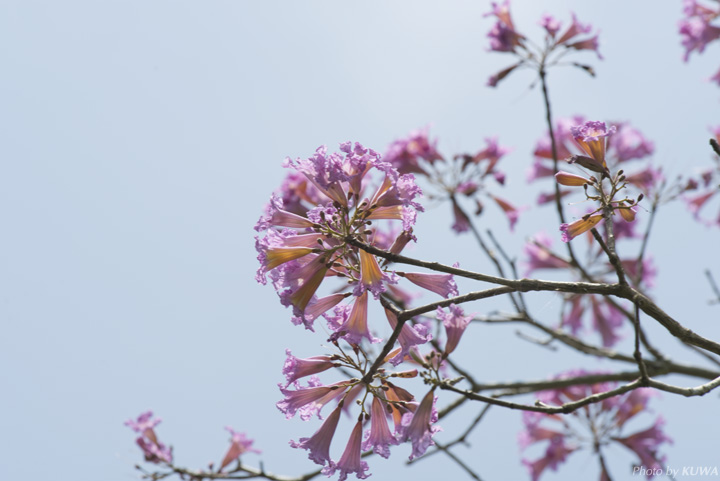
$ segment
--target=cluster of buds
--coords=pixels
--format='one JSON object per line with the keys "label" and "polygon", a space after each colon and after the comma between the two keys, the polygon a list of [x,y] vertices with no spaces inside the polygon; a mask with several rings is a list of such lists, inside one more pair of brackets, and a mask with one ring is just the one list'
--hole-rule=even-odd
{"label": "cluster of buds", "polygon": [[[684,0],[683,5],[683,10],[685,17],[678,24],[680,34],[682,38],[682,44],[685,49],[684,61],[687,62],[691,53],[696,50],[699,54],[703,53],[708,43],[720,39],[720,25],[710,23],[720,18],[720,2],[716,2],[716,5],[699,3],[697,0]],[[720,70],[718,70],[709,80],[720,85]]]}
{"label": "cluster of buds", "polygon": [[[573,223],[561,225],[562,241],[568,242],[577,236],[595,227],[604,217],[606,213],[612,214],[619,212],[622,218],[627,222],[634,222],[637,203],[642,200],[644,194],[640,194],[637,199],[625,198],[617,200],[616,195],[627,186],[627,180],[623,170],[618,170],[616,174],[611,174],[605,159],[606,147],[606,138],[617,131],[615,125],[608,128],[604,122],[594,121],[589,121],[570,129],[574,139],[586,155],[574,155],[568,159],[568,163],[575,164],[599,175],[599,178],[593,175],[582,176],[562,171],[556,172],[555,177],[558,184],[566,186],[577,187],[582,186],[585,191],[586,199],[601,203],[599,207]],[[603,182],[606,178],[609,182],[609,189],[607,192]],[[590,188],[594,189],[592,193],[587,192]]]}
{"label": "cluster of buds", "polygon": [[[496,137],[485,138],[485,148],[473,154],[460,154],[447,158],[441,155],[436,148],[437,141],[430,142],[427,128],[412,132],[409,136],[393,141],[383,158],[402,173],[413,173],[427,179],[429,188],[425,196],[431,200],[443,201],[448,200],[451,206],[454,220],[451,228],[457,233],[469,232],[471,225],[471,218],[468,212],[473,212],[476,217],[483,213],[484,207],[483,200],[488,199],[500,208],[507,218],[512,231],[522,209],[493,193],[488,181],[501,186],[505,184],[506,174],[498,168],[499,161],[512,150],[500,145]],[[467,201],[471,204],[469,208],[462,205]]]}
{"label": "cluster of buds", "polygon": [[[493,51],[511,54],[517,58],[517,62],[489,77],[487,84],[494,87],[511,73],[520,67],[526,66],[543,69],[548,66],[560,64],[561,60],[569,51],[586,50],[594,51],[601,60],[603,58],[598,51],[598,34],[592,35],[592,26],[581,24],[573,13],[570,25],[563,29],[560,21],[549,15],[543,15],[539,22],[545,31],[545,37],[542,46],[537,45],[516,29],[510,13],[509,0],[500,3],[492,2],[492,10],[485,15],[496,17],[496,22],[488,34],[490,41],[490,50]],[[588,65],[572,62],[571,65],[582,69],[594,76],[594,70]]]}
{"label": "cluster of buds", "polygon": [[[649,428],[624,436],[629,421],[645,410],[653,391],[645,388],[639,388],[622,395],[609,398],[595,404],[591,404],[566,416],[527,411],[523,413],[524,430],[519,433],[518,440],[520,447],[524,450],[537,443],[547,442],[543,455],[535,460],[523,460],[529,471],[533,481],[537,481],[546,469],[556,470],[573,453],[588,448],[600,457],[600,481],[611,479],[602,457],[602,450],[611,444],[618,443],[633,452],[639,458],[639,464],[645,467],[648,478],[652,478],[666,458],[657,452],[662,444],[673,442],[663,433],[664,420],[659,416]],[[557,406],[582,399],[588,396],[608,391],[617,386],[611,382],[602,382],[590,385],[576,385],[537,393],[540,405]],[[576,370],[559,375],[556,379],[566,379],[593,375],[582,370]]]}

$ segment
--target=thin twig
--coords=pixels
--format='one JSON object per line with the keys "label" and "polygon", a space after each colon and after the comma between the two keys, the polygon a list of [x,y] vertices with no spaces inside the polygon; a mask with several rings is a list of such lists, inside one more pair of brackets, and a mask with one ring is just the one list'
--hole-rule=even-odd
{"label": "thin twig", "polygon": [[633,355],[638,365],[641,375],[641,379],[646,385],[649,381],[649,377],[647,368],[642,358],[640,347],[640,321],[639,308],[635,305],[634,327],[635,335],[635,349]]}
{"label": "thin twig", "polygon": [[720,303],[720,289],[716,283],[713,276],[711,271],[707,268],[704,272],[713,291],[716,297],[717,298],[708,302],[711,304],[715,304]]}
{"label": "thin twig", "polygon": [[[602,237],[599,233],[596,228],[592,228],[591,231],[592,235],[601,247],[607,256],[611,264],[615,270],[618,278],[618,282],[623,285],[627,285],[627,281],[625,277],[625,274],[620,261],[616,253],[605,242]],[[608,222],[606,219],[606,223]]]}
{"label": "thin twig", "polygon": [[608,391],[591,395],[576,401],[566,403],[559,406],[550,406],[538,401],[533,405],[511,402],[474,393],[475,392],[460,389],[445,382],[440,382],[438,385],[441,389],[455,392],[459,394],[463,394],[470,399],[504,407],[515,410],[519,410],[537,412],[552,414],[560,413],[567,414],[587,405],[599,402],[604,400],[630,391],[642,386],[642,380],[638,379],[629,383]]}

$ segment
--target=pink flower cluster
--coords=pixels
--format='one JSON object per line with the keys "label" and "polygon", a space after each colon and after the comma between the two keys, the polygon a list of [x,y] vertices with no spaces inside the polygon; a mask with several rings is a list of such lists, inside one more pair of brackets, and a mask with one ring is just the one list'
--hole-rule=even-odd
{"label": "pink flower cluster", "polygon": [[[499,207],[507,218],[512,230],[517,222],[522,209],[490,191],[487,181],[492,179],[494,184],[505,185],[506,174],[498,168],[499,161],[512,150],[500,145],[496,137],[485,138],[485,148],[473,154],[458,154],[449,159],[442,156],[436,148],[437,141],[430,141],[427,128],[410,133],[407,137],[394,141],[386,152],[384,159],[389,162],[401,172],[413,172],[427,179],[432,190],[429,194],[430,199],[450,200],[454,221],[451,228],[457,233],[468,232],[471,228],[470,211],[479,216],[485,207],[482,201],[483,196]],[[470,202],[470,207],[464,207],[463,202]]]}
{"label": "pink flower cluster", "polygon": [[[491,2],[492,10],[485,15],[495,17],[496,21],[488,34],[490,41],[490,50],[514,55],[517,59],[516,63],[498,72],[489,78],[487,85],[494,87],[516,69],[527,65],[544,67],[555,62],[569,50],[588,50],[593,51],[602,59],[598,49],[598,34],[592,35],[592,29],[590,25],[580,23],[573,12],[571,23],[564,30],[561,22],[547,13],[541,17],[539,24],[545,31],[545,41],[542,47],[538,47],[523,34],[517,30],[510,13],[510,0],[506,0],[501,3]],[[592,74],[592,68],[586,65],[578,64],[572,64]]]}
{"label": "pink flower cluster", "polygon": [[[289,442],[292,447],[307,450],[309,459],[316,463],[324,466],[323,473],[329,476],[339,472],[339,480],[344,481],[351,472],[361,479],[367,478],[368,465],[360,458],[361,450],[371,450],[385,458],[390,456],[390,446],[409,441],[413,445],[410,459],[423,455],[429,446],[433,445],[432,436],[441,429],[434,425],[437,420],[436,400],[431,389],[418,404],[412,394],[386,379],[382,380],[380,385],[364,387],[358,379],[350,379],[323,386],[317,377],[311,376],[306,387],[299,386],[297,379],[334,367],[332,358],[323,359],[319,358],[297,359],[288,352],[284,372],[288,381],[292,380],[295,389],[279,386],[285,398],[277,403],[277,408],[289,418],[299,413],[301,418],[306,420],[315,415],[322,419],[320,412],[330,402],[337,402],[336,406],[314,435]],[[356,398],[366,389],[372,393],[372,402],[368,413],[362,401],[363,411],[359,416],[340,458],[335,461],[330,454],[330,449],[342,411]],[[417,369],[400,373],[397,377],[416,377]],[[391,431],[388,423],[388,418],[395,428]],[[369,425],[369,429],[363,432],[363,428]]]}
{"label": "pink flower cluster", "polygon": [[[155,464],[164,464],[171,465],[173,461],[172,447],[166,447],[158,438],[154,428],[161,422],[160,418],[152,419],[153,415],[152,411],[148,411],[138,416],[136,420],[131,419],[127,420],[124,424],[141,435],[136,440],[136,442],[143,452],[146,461]],[[234,430],[229,426],[225,428],[231,433],[231,444],[223,459],[217,472],[221,472],[229,465],[240,457],[244,452],[250,452],[261,453],[252,447],[253,441],[247,438],[245,434]]]}
{"label": "pink flower cluster", "polygon": [[[411,457],[421,456],[432,443],[432,436],[439,430],[433,389],[418,402],[411,393],[391,382],[390,378],[410,378],[418,376],[417,368],[394,373],[384,368],[367,375],[371,360],[365,351],[366,345],[380,342],[371,326],[371,301],[382,296],[404,304],[412,297],[398,286],[404,281],[447,299],[459,295],[453,276],[447,274],[397,271],[390,269],[386,260],[378,258],[361,247],[360,243],[397,254],[412,240],[415,217],[422,207],[416,200],[421,194],[412,173],[422,174],[442,159],[423,131],[393,144],[384,160],[374,151],[359,144],[343,143],[338,153],[330,153],[322,146],[308,159],[286,160],[285,165],[291,172],[256,225],[256,230],[265,234],[256,238],[259,267],[256,278],[262,284],[269,277],[283,304],[293,309],[292,323],[314,330],[315,320],[324,318],[336,353],[299,359],[288,350],[283,372],[286,382],[278,386],[284,398],[275,405],[288,419],[298,415],[303,421],[318,416],[326,405],[333,405],[332,411],[313,435],[290,443],[292,447],[306,449],[312,461],[323,466],[323,474],[338,474],[341,481],[353,473],[360,479],[367,477],[368,466],[360,457],[361,451],[371,449],[384,457],[389,456],[390,446],[409,441],[413,447]],[[392,310],[384,309],[387,326],[395,332],[396,342],[382,361],[397,366],[404,362],[427,364],[423,359],[443,359],[455,348],[470,319],[458,306],[451,305],[448,313],[438,310],[438,318],[444,324],[447,337],[444,352],[423,356],[417,349],[431,339],[428,327],[420,322],[400,322]],[[360,414],[341,455],[337,458],[331,456],[330,449],[342,411],[350,409],[354,400],[359,400]],[[325,385],[317,375],[331,370],[344,373],[341,380]],[[328,279],[343,281],[326,295],[317,294]],[[348,378],[347,372],[355,372],[357,377]],[[352,354],[341,343],[349,344]]]}
{"label": "pink flower cluster", "polygon": [[[602,122],[588,122],[582,115],[557,120],[553,132],[556,144],[557,160],[574,160],[575,164],[596,172],[598,167],[593,165],[599,163],[608,169],[613,171],[625,166],[626,162],[637,160],[648,160],[654,151],[654,145],[642,133],[625,122],[615,122],[609,128]],[[536,144],[534,152],[534,161],[528,172],[527,179],[531,182],[539,179],[557,175],[553,168],[553,155],[550,134],[546,133]],[[664,178],[660,170],[655,169],[649,162],[637,171],[625,174],[625,181],[639,188],[646,196],[656,190]],[[538,201],[539,205],[554,200],[554,192],[541,195]],[[588,129],[595,127],[599,135],[587,137]],[[570,195],[570,190],[561,190],[561,196]],[[564,184],[567,185],[583,185],[586,181],[579,184]],[[598,139],[587,141],[583,139]],[[594,155],[599,157],[596,161]],[[604,143],[599,140],[604,138]]]}
{"label": "pink flower cluster", "polygon": [[136,420],[129,419],[124,424],[129,427],[134,431],[140,434],[136,440],[136,442],[143,452],[146,461],[157,464],[164,463],[171,464],[173,459],[171,447],[167,447],[159,441],[154,429],[161,421],[161,418],[152,419],[153,414],[152,411],[148,411],[138,416]]}
{"label": "pink flower cluster", "polygon": [[[586,295],[570,295],[565,298],[560,326],[568,329],[573,335],[578,336],[586,326],[600,335],[603,346],[611,347],[623,338],[619,332],[623,328],[625,315],[619,310],[619,306],[608,301],[606,297]],[[571,266],[568,260],[555,253],[552,249],[552,239],[544,233],[538,233],[525,246],[526,263],[527,268],[525,275],[531,275],[534,271],[542,269],[567,269]],[[647,288],[653,286],[657,272],[651,257],[647,257],[640,261],[636,258],[620,259],[626,274],[634,285]],[[591,254],[597,262],[602,261],[605,276],[615,276],[615,271],[607,262],[602,260],[604,253],[598,251]],[[622,230],[618,239],[623,239],[627,231]]]}
{"label": "pink flower cluster", "polygon": [[[398,254],[413,238],[412,229],[417,213],[424,208],[415,200],[421,193],[412,174],[402,174],[389,163],[381,160],[379,154],[358,144],[348,142],[340,145],[341,153],[330,153],[322,146],[308,159],[286,160],[286,166],[294,171],[286,180],[278,194],[274,194],[269,205],[255,227],[259,231],[267,231],[263,238],[255,237],[260,265],[256,279],[264,284],[268,273],[283,304],[293,308],[293,323],[300,324],[313,331],[314,320],[325,314],[334,341],[341,338],[352,344],[358,344],[363,338],[373,342],[380,341],[370,334],[367,323],[368,292],[376,299],[383,293],[392,290],[399,280],[398,275],[379,262],[376,257],[350,243],[355,240]],[[452,276],[446,275],[415,273],[410,278],[417,285],[453,285]],[[339,278],[350,292],[337,292],[320,298],[316,294],[326,278]],[[378,221],[400,221],[402,230],[378,228]],[[379,174],[380,178],[370,192],[373,174]],[[338,306],[346,297],[353,297],[350,303]],[[457,292],[449,288],[446,295]]]}
{"label": "pink flower cluster", "polygon": [[[537,481],[547,469],[555,470],[573,453],[583,449],[589,449],[600,455],[607,445],[617,443],[631,451],[639,458],[639,464],[647,468],[648,478],[653,478],[653,468],[662,467],[665,457],[658,453],[661,444],[673,442],[663,431],[664,420],[659,416],[649,428],[628,435],[624,434],[628,422],[647,409],[647,404],[653,393],[651,389],[640,388],[619,396],[612,397],[595,404],[591,404],[566,416],[525,411],[523,415],[524,430],[519,433],[518,441],[522,451],[540,443],[545,443],[544,454],[535,460],[524,459],[532,480]],[[616,383],[602,382],[590,385],[573,385],[563,388],[540,392],[537,399],[544,404],[556,406],[582,399],[588,396],[612,390]],[[560,375],[555,379],[568,379],[593,374],[582,370],[574,370]],[[604,463],[600,463],[600,480],[610,479]]]}
{"label": "pink flower cluster", "polygon": [[[685,16],[678,24],[679,30],[682,40],[682,44],[685,49],[684,61],[687,62],[691,53],[697,50],[698,54],[703,53],[706,47],[710,42],[720,39],[720,24],[710,23],[720,18],[720,2],[715,5],[702,3],[695,0],[683,0],[683,12]],[[720,85],[720,70],[708,79]]]}

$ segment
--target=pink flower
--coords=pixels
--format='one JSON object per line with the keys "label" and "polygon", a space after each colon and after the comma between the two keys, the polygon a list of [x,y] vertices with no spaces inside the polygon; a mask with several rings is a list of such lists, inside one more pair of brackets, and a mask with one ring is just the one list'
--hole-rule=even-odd
{"label": "pink flower", "polygon": [[570,305],[570,310],[562,317],[561,326],[569,326],[573,335],[577,335],[582,327],[582,317],[585,311],[585,306],[583,303],[583,297],[580,295],[574,295],[565,303]]}
{"label": "pink flower", "polygon": [[708,78],[709,81],[716,83],[720,86],[720,68],[714,75]]}
{"label": "pink flower", "polygon": [[561,29],[561,23],[549,14],[543,14],[540,21],[537,23],[544,28],[551,37],[555,37],[556,33]]}
{"label": "pink flower", "polygon": [[468,217],[456,202],[452,202],[454,221],[452,228],[456,233],[461,233],[466,232],[470,230],[470,220]]}
{"label": "pink flower", "polygon": [[458,289],[454,279],[453,275],[449,274],[427,273],[398,273],[398,275],[408,280],[418,286],[436,293],[445,298],[458,295]]}
{"label": "pink flower", "polygon": [[538,481],[542,473],[548,468],[556,471],[559,465],[566,461],[568,455],[575,451],[576,447],[569,447],[564,444],[563,438],[555,437],[551,439],[544,456],[532,462],[523,459],[523,464],[527,467],[530,473],[532,481]]}
{"label": "pink flower", "polygon": [[447,340],[444,352],[448,355],[455,350],[465,330],[474,316],[465,316],[462,308],[452,303],[448,308],[448,312],[446,314],[441,307],[437,309],[437,316],[442,322],[446,330]]}
{"label": "pink flower", "polygon": [[164,463],[171,464],[173,459],[172,452],[172,447],[169,448],[159,441],[154,429],[161,421],[160,418],[153,420],[153,415],[152,411],[148,411],[138,416],[137,420],[127,420],[124,424],[141,435],[136,440],[136,442],[143,452],[146,461],[157,464]]}
{"label": "pink flower", "polygon": [[371,449],[377,454],[387,459],[390,454],[389,446],[399,444],[398,440],[392,435],[388,426],[387,415],[384,404],[378,397],[374,397],[371,409],[371,428],[366,434],[366,438],[362,445],[362,449],[366,451]]}
{"label": "pink flower", "polygon": [[[397,365],[403,361],[413,347],[423,344],[431,340],[432,336],[428,332],[428,328],[421,324],[411,325],[405,322],[398,338],[398,342],[401,346],[399,352],[388,361],[392,364]],[[397,325],[397,317],[390,311],[385,309],[386,316],[391,327],[394,331]]]}
{"label": "pink flower", "polygon": [[657,395],[656,392],[648,388],[640,388],[634,390],[627,394],[621,397],[607,399],[616,407],[615,422],[618,427],[622,427],[627,421],[643,411],[647,410],[647,404],[650,398]]}
{"label": "pink flower", "polygon": [[665,461],[665,456],[659,456],[657,451],[659,446],[664,443],[672,443],[672,439],[663,434],[662,427],[665,423],[663,418],[659,416],[654,425],[647,429],[636,433],[627,437],[619,438],[612,438],[634,452],[638,457],[641,465],[647,468],[648,472],[648,479],[653,478],[653,470],[650,468],[662,468]]}
{"label": "pink flower", "polygon": [[588,231],[597,225],[602,219],[602,215],[598,215],[586,216],[569,224],[565,223],[560,225],[561,237],[562,242],[568,242],[579,235]]}
{"label": "pink flower", "polygon": [[577,35],[589,33],[593,28],[589,25],[584,25],[578,22],[576,15],[572,12],[572,22],[570,26],[560,37],[557,41],[557,44],[563,44],[576,37]]}
{"label": "pink flower", "polygon": [[372,343],[380,342],[382,340],[372,336],[369,331],[367,319],[368,317],[368,301],[367,290],[357,297],[351,307],[347,306],[341,306],[336,309],[338,327],[334,328],[335,332],[331,335],[330,339],[334,341],[341,338],[351,344],[360,344],[362,338],[366,338]]}
{"label": "pink flower", "polygon": [[158,425],[162,420],[162,418],[152,419],[153,413],[152,411],[148,411],[138,416],[137,420],[128,419],[124,424],[129,427],[134,431],[142,434],[142,435],[155,440],[154,427]]}
{"label": "pink flower", "polygon": [[317,464],[324,465],[326,462],[332,464],[329,452],[330,445],[338,424],[342,408],[341,402],[332,412],[318,430],[310,438],[300,438],[299,442],[293,441],[289,443],[291,447],[296,448],[305,449],[309,451],[308,458]]}
{"label": "pink flower", "polygon": [[493,172],[495,167],[501,158],[512,150],[511,148],[499,146],[497,137],[490,137],[485,138],[486,148],[471,157],[466,158],[465,165],[470,164],[468,163],[478,164],[483,161],[487,160],[488,164],[483,174],[483,177]]}
{"label": "pink flower", "polygon": [[621,122],[617,126],[617,133],[607,138],[607,145],[608,149],[614,149],[617,162],[623,162],[635,159],[641,159],[653,154],[654,150],[654,146],[652,142],[646,139],[640,131]]}
{"label": "pink flower", "polygon": [[642,170],[626,176],[625,180],[641,189],[646,194],[655,190],[658,185],[665,179],[661,171],[650,166],[648,166]]}
{"label": "pink flower", "polygon": [[437,411],[435,407],[436,399],[433,394],[433,390],[430,390],[424,397],[417,409],[414,413],[406,413],[402,418],[401,430],[399,434],[401,441],[412,441],[412,452],[409,458],[410,460],[423,455],[429,446],[433,445],[432,436],[436,433],[441,430],[438,426],[432,426],[433,423],[437,422]]}
{"label": "pink flower", "polygon": [[691,53],[695,51],[702,54],[707,44],[712,41],[720,38],[720,27],[710,25],[709,21],[706,17],[700,16],[694,16],[681,20],[678,25],[679,27],[679,32],[682,38],[682,44],[685,49],[685,53],[683,58],[686,63]]}
{"label": "pink flower", "polygon": [[593,328],[600,333],[604,347],[612,347],[620,338],[615,332],[622,326],[623,320],[623,315],[613,306],[606,302],[601,303],[594,297],[590,297],[593,317]]}
{"label": "pink flower", "polygon": [[699,195],[687,198],[686,200],[689,208],[692,214],[697,218],[701,209],[717,192],[716,190],[710,190],[712,191],[705,192]]}
{"label": "pink flower", "polygon": [[299,359],[292,355],[290,350],[286,348],[286,353],[287,357],[282,371],[286,378],[286,387],[297,380],[303,377],[320,373],[336,366],[336,364],[331,356],[315,356],[304,359]]}
{"label": "pink flower", "polygon": [[605,168],[607,165],[605,159],[606,144],[605,143],[606,138],[616,132],[617,128],[615,126],[607,127],[604,122],[596,121],[588,121],[580,125],[570,129],[574,139],[584,152],[593,159],[601,163]]}
{"label": "pink flower", "polygon": [[363,250],[359,250],[358,253],[360,263],[361,279],[361,284],[374,295],[377,300],[381,294],[386,291],[386,282],[394,283],[395,279],[389,276],[382,271],[375,257]]}
{"label": "pink flower", "polygon": [[[621,263],[625,271],[636,284],[639,285],[650,288],[654,286],[654,280],[657,274],[657,270],[651,257],[643,259],[642,264],[638,263],[637,259],[629,259],[621,260]],[[642,265],[642,272],[640,272],[640,268]]]}
{"label": "pink flower", "polygon": [[251,452],[260,453],[260,451],[251,447],[253,443],[253,440],[247,439],[245,434],[234,431],[231,427],[227,426],[225,429],[231,433],[231,445],[224,458],[219,469],[221,471],[232,462],[240,457],[240,455],[246,452]]}
{"label": "pink flower", "polygon": [[563,171],[559,171],[555,176],[556,182],[562,185],[569,186],[582,186],[591,183],[591,180],[584,177]]}
{"label": "pink flower", "polygon": [[347,381],[342,381],[329,385],[323,386],[316,377],[312,376],[307,387],[290,390],[285,388],[279,384],[280,390],[285,397],[284,399],[276,403],[277,408],[286,415],[287,420],[292,418],[298,411],[302,420],[308,420],[315,413],[321,419],[320,411],[324,405],[343,394],[350,385]]}
{"label": "pink flower", "polygon": [[[628,420],[647,409],[647,403],[652,391],[640,388],[622,395],[606,399],[599,403],[591,404],[582,409],[565,415],[523,412],[523,422],[525,429],[517,436],[522,450],[537,442],[549,441],[544,456],[534,461],[522,460],[528,467],[533,480],[538,480],[547,468],[555,470],[574,451],[585,449],[595,452],[598,446],[606,446],[612,442],[619,442],[638,454],[641,464],[646,468],[655,467],[659,459],[656,448],[663,442],[669,440],[661,431],[661,421],[651,428],[623,438],[617,436]],[[591,385],[577,384],[538,393],[538,400],[546,404],[560,405],[611,390],[617,385],[611,382],[601,382]],[[573,370],[555,377],[554,379],[570,379],[593,374],[583,370]],[[601,479],[609,479],[608,473],[601,472]],[[545,421],[553,426],[548,427],[544,426]]]}
{"label": "pink flower", "polygon": [[428,127],[411,132],[408,137],[396,140],[391,144],[383,157],[384,161],[389,163],[402,174],[411,173],[425,174],[425,170],[421,166],[419,161],[423,160],[431,164],[438,160],[442,160],[442,156],[438,152],[436,148],[437,140],[430,142],[428,134]]}
{"label": "pink flower", "polygon": [[566,268],[569,264],[561,259],[552,255],[550,248],[552,244],[552,239],[542,232],[537,234],[525,244],[524,251],[528,258],[527,263],[528,267],[525,275],[527,276],[534,271],[538,269],[555,268]]}
{"label": "pink flower", "polygon": [[545,414],[527,411],[523,411],[522,416],[525,429],[518,434],[518,443],[521,449],[523,450],[535,443],[556,438],[561,438],[566,435],[562,432],[538,426],[541,421],[549,417]]}
{"label": "pink flower", "polygon": [[338,481],[345,481],[350,473],[355,473],[358,479],[366,479],[370,475],[365,473],[369,469],[367,463],[361,460],[362,423],[359,419],[351,434],[347,445],[341,457],[336,463],[332,463],[327,467],[323,469],[323,475],[332,476],[338,469],[340,473]]}
{"label": "pink flower", "polygon": [[508,219],[510,223],[510,227],[511,231],[514,230],[514,227],[518,220],[521,209],[514,206],[508,202],[502,199],[495,196],[491,196],[492,198],[503,211]]}
{"label": "pink flower", "polygon": [[493,26],[487,36],[490,38],[490,50],[500,52],[514,52],[516,48],[522,44],[523,36],[513,28],[498,20]]}
{"label": "pink flower", "polygon": [[598,48],[599,46],[598,35],[568,44],[567,45],[568,48],[572,48],[578,50],[592,50],[597,54],[598,58],[602,60],[603,56],[599,53]]}

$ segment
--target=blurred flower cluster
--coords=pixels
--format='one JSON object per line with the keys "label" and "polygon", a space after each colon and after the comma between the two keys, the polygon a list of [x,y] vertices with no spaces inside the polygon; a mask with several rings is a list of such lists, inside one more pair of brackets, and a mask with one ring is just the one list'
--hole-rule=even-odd
{"label": "blurred flower cluster", "polygon": [[[178,469],[173,466],[173,458],[172,447],[167,447],[159,440],[154,428],[161,422],[160,418],[153,419],[153,411],[148,411],[139,415],[136,420],[129,419],[124,424],[139,434],[136,442],[143,452],[145,460],[150,463],[164,465],[172,469]],[[253,441],[247,438],[245,434],[234,430],[229,426],[225,429],[231,433],[230,446],[223,458],[217,471],[213,470],[212,463],[207,472],[197,472],[198,477],[220,473],[234,461],[238,461],[243,453],[250,452],[261,453],[252,447]],[[182,468],[179,471],[182,476]]]}
{"label": "blurred flower cluster", "polygon": [[478,217],[484,210],[483,199],[487,199],[499,207],[506,217],[512,230],[517,222],[522,209],[494,193],[489,181],[496,186],[504,186],[506,178],[505,172],[499,169],[499,161],[512,150],[500,145],[496,137],[485,138],[485,148],[473,154],[457,154],[448,159],[440,154],[436,148],[437,140],[430,142],[428,129],[424,128],[410,133],[407,137],[396,140],[391,144],[383,158],[401,172],[413,172],[427,181],[426,197],[432,201],[443,202],[448,201],[451,207],[454,221],[451,228],[457,233],[468,232],[472,226],[469,211]]}
{"label": "blurred flower cluster", "polygon": [[[584,449],[589,450],[599,455],[601,472],[600,481],[611,479],[601,453],[612,443],[618,443],[633,452],[638,458],[639,464],[645,468],[649,478],[653,477],[654,468],[664,468],[665,457],[658,452],[661,444],[673,442],[663,433],[664,419],[658,416],[652,426],[628,435],[623,432],[628,430],[627,423],[640,413],[647,411],[647,404],[655,391],[641,387],[620,396],[611,397],[595,404],[590,404],[565,416],[526,411],[522,414],[524,429],[519,433],[518,442],[521,449],[525,450],[538,443],[546,443],[543,455],[534,460],[523,459],[533,481],[537,481],[547,469],[555,470],[573,453]],[[567,387],[539,392],[536,397],[543,405],[558,406],[611,390],[616,387],[615,383],[602,382],[589,385],[572,385]],[[575,370],[558,375],[555,379],[561,380],[594,374],[581,370]]]}
{"label": "blurred flower cluster", "polygon": [[[703,53],[706,47],[710,42],[720,39],[720,8],[720,2],[715,1],[715,3],[699,2],[696,0],[683,0],[683,12],[685,16],[678,24],[679,30],[682,40],[682,44],[685,49],[685,53],[683,58],[686,63],[689,60],[690,54],[695,51],[699,54]],[[720,68],[709,80],[720,85]],[[715,24],[711,23],[718,20]]]}

